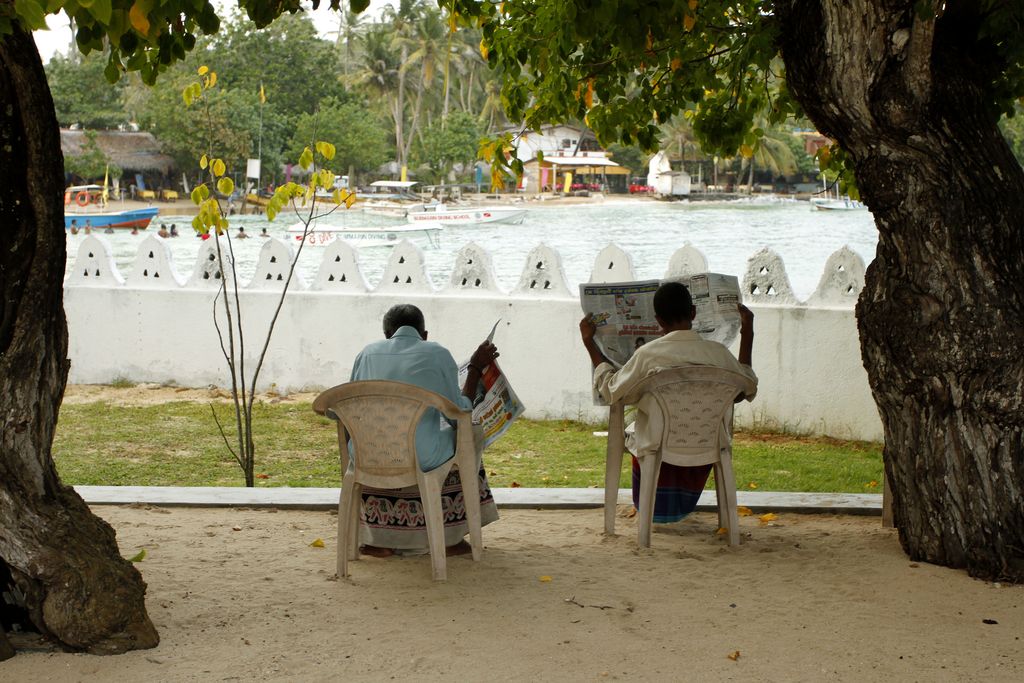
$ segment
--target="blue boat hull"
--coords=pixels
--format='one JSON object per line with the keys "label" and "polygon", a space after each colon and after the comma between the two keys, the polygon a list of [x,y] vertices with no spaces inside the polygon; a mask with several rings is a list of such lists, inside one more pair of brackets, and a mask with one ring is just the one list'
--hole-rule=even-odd
{"label": "blue boat hull", "polygon": [[65,212],[65,228],[70,229],[72,220],[76,221],[77,227],[81,229],[85,227],[87,220],[92,228],[114,228],[129,229],[134,228],[145,229],[158,212],[157,208],[148,208],[135,209],[113,212]]}

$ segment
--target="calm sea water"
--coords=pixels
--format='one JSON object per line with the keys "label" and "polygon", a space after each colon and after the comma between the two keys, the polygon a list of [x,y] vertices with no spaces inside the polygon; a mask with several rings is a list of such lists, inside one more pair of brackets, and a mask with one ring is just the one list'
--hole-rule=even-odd
{"label": "calm sea water", "polygon": [[[659,202],[639,200],[611,200],[601,203],[555,206],[526,202],[530,210],[522,225],[448,227],[442,231],[440,248],[424,250],[427,270],[436,286],[447,284],[456,251],[471,241],[490,251],[498,284],[508,291],[518,283],[530,250],[541,242],[559,251],[570,288],[588,280],[598,252],[612,242],[631,254],[638,278],[662,277],[672,252],[689,242],[704,253],[712,271],[744,276],[748,258],[763,247],[770,247],[782,256],[796,296],[803,301],[815,290],[828,256],[846,244],[869,263],[874,255],[878,234],[868,211],[830,212],[813,210],[808,202],[784,201],[720,202]],[[201,241],[194,236],[187,216],[162,216],[137,237],[125,231],[103,236],[112,246],[116,263],[124,276],[129,272],[143,236],[155,233],[161,223],[176,223],[183,236],[169,241],[178,272],[187,276],[192,270]],[[264,226],[272,236],[285,239],[287,226],[295,221],[282,216],[272,223],[259,215],[231,219],[234,228],[242,224],[253,239],[237,241],[238,269],[243,281],[252,274],[262,241],[257,235]],[[360,266],[372,286],[377,283],[387,262],[390,247],[372,247],[360,249]],[[307,283],[316,274],[323,251],[319,246],[304,247],[299,266]],[[343,218],[352,227],[397,222],[354,210]],[[69,270],[83,236],[68,236]]]}

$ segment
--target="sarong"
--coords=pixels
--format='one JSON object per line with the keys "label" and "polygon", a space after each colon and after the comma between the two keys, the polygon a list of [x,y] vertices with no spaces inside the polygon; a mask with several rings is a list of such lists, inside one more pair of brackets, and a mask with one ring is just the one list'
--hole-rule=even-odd
{"label": "sarong", "polygon": [[[713,465],[687,466],[678,466],[662,462],[659,473],[655,497],[653,523],[669,523],[681,520],[693,511],[706,484]],[[634,507],[639,509],[639,504],[641,473],[639,462],[635,456],[632,459],[632,491]]]}
{"label": "sarong", "polygon": [[[417,485],[398,489],[379,489],[363,486],[359,530],[359,544],[377,547],[410,550],[424,550],[428,548],[425,515]],[[464,538],[469,532],[458,467],[453,467],[442,485],[442,505],[444,524],[445,546],[452,546]],[[498,519],[497,509],[486,478],[485,470],[482,466],[478,474],[480,494],[482,527]]]}

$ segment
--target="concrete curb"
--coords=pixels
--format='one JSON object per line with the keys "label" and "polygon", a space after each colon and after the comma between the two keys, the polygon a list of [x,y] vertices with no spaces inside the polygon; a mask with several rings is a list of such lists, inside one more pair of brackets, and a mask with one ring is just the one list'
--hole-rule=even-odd
{"label": "concrete curb", "polygon": [[[241,487],[145,487],[123,486],[74,486],[76,490],[89,505],[111,505],[144,504],[160,506],[273,508],[280,509],[328,510],[337,508],[340,488]],[[776,512],[867,515],[880,516],[882,512],[882,494],[760,492],[739,491],[737,495],[738,504],[756,512]],[[603,507],[604,490],[596,488],[496,488],[492,491],[498,507],[510,509],[582,509]],[[702,493],[697,510],[702,511],[717,511],[715,492],[709,490]],[[619,489],[618,504],[631,504],[631,490]]]}

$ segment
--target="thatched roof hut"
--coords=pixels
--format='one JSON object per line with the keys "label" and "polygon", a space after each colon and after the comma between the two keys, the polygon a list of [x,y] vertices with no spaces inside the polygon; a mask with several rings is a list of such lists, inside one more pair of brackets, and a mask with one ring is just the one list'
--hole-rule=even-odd
{"label": "thatched roof hut", "polygon": [[[139,173],[167,175],[174,169],[175,163],[172,157],[160,152],[159,143],[150,132],[111,131],[95,131],[97,144],[100,150],[109,157],[111,162],[120,167],[126,174]],[[61,129],[61,147],[64,155],[74,157],[82,154],[87,140],[84,130]]]}

